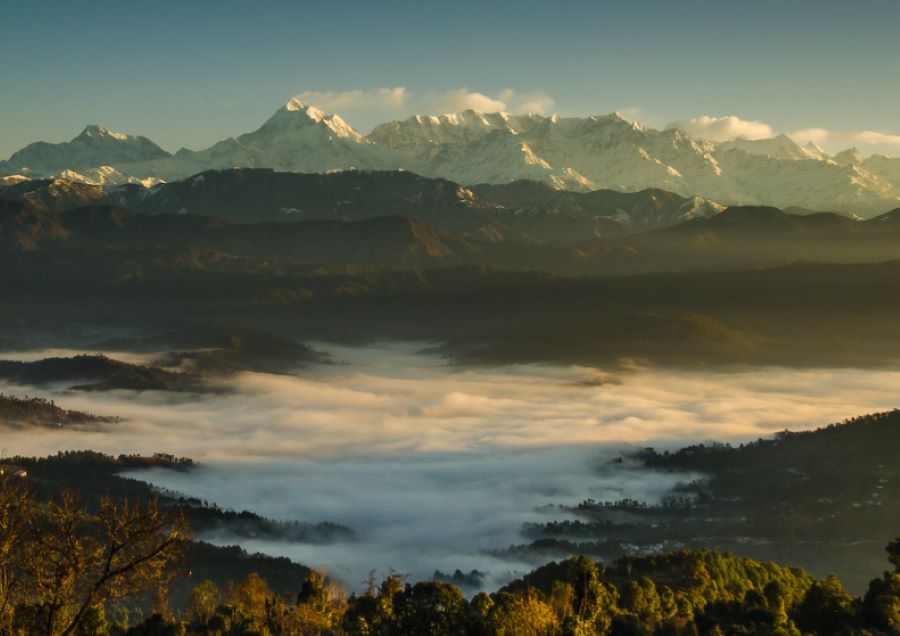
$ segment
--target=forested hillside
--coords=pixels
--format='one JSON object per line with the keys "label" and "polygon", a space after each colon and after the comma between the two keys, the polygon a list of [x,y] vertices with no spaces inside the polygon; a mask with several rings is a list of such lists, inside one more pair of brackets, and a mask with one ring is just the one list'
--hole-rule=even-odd
{"label": "forested hillside", "polygon": [[[808,432],[784,433],[739,446],[711,443],[689,446],[673,452],[645,449],[618,459],[624,471],[648,468],[672,472],[672,487],[658,506],[638,501],[597,501],[589,498],[569,510],[577,518],[532,525],[524,529],[533,542],[511,548],[509,553],[562,555],[580,552],[609,559],[630,551],[651,552],[682,547],[724,549],[762,560],[784,561],[800,565],[821,576],[836,571],[852,591],[863,591],[871,571],[881,560],[881,545],[896,533],[897,511],[900,506],[900,468],[896,460],[896,448],[900,447],[900,410],[859,417]],[[695,480],[686,480],[684,475],[697,475]]]}
{"label": "forested hillside", "polygon": [[[493,592],[467,597],[452,581],[462,576],[415,582],[394,571],[350,595],[345,583],[301,565],[190,539],[225,529],[230,536],[310,543],[353,540],[353,530],[330,523],[279,523],[248,512],[229,511],[171,493],[156,494],[147,483],[118,475],[122,470],[194,470],[193,461],[164,454],[114,457],[92,452],[65,453],[41,459],[13,457],[7,463],[26,469],[29,477],[0,476],[0,549],[7,540],[2,581],[18,581],[0,590],[6,600],[0,623],[27,632],[44,619],[47,633],[58,634],[74,620],[100,633],[161,634],[536,634],[894,634],[900,627],[900,538],[887,547],[893,571],[877,576],[883,560],[882,546],[896,533],[896,450],[900,416],[896,411],[857,418],[810,432],[787,433],[741,446],[699,445],[661,454],[647,449],[632,458],[658,470],[701,471],[707,478],[677,486],[660,507],[636,502],[585,502],[574,511],[587,521],[552,525],[529,530],[573,540],[536,541],[527,551],[556,550],[559,555],[592,554],[595,547],[619,545],[625,537],[634,542],[631,555],[605,558],[572,557],[540,567]],[[813,546],[826,561],[840,565],[841,546],[877,542],[877,557],[854,597],[827,571],[815,577],[794,565],[810,557],[804,546]],[[177,539],[149,571],[121,581],[121,594],[108,583],[93,588],[91,581],[104,572],[98,563],[120,543],[131,546],[122,558],[165,540],[177,529]],[[707,546],[719,545],[713,535],[775,537],[782,566],[703,547],[674,548],[680,534],[711,538]],[[66,556],[58,571],[34,555],[63,539],[92,547]],[[125,527],[147,523],[151,528],[132,536]],[[734,547],[743,552],[759,549],[739,542]],[[51,589],[36,584],[42,575],[52,582]],[[61,576],[72,583],[56,590]]]}
{"label": "forested hillside", "polygon": [[[187,548],[191,530],[184,516],[151,500],[130,505],[107,497],[84,509],[72,493],[63,493],[42,505],[24,478],[0,476],[0,544],[5,558],[0,563],[0,629],[17,634],[309,634],[358,635],[657,634],[789,634],[891,633],[900,628],[900,539],[887,546],[893,570],[873,579],[863,597],[848,596],[834,577],[818,582],[801,570],[708,551],[682,551],[660,556],[620,559],[607,568],[582,556],[543,566],[492,594],[480,593],[468,600],[453,584],[436,581],[407,582],[402,574],[391,573],[379,582],[373,576],[366,590],[348,596],[337,582],[314,570],[288,594],[275,592],[256,572],[225,588],[205,578],[228,553],[220,550],[210,554]],[[168,583],[175,577],[186,554],[201,565],[186,602],[174,611],[168,600]]]}

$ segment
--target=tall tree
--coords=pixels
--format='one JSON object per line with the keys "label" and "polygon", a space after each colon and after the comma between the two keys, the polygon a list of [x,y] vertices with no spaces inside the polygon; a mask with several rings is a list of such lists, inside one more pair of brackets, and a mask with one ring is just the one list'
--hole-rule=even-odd
{"label": "tall tree", "polygon": [[55,500],[42,505],[30,498],[24,515],[26,526],[17,543],[17,553],[10,566],[19,582],[13,599],[21,609],[18,620],[30,629],[52,636],[66,636],[76,633],[84,622],[109,601],[136,598],[166,583],[174,573],[173,566],[189,536],[185,517],[162,509],[156,499],[139,505],[102,498],[96,512],[85,510],[72,493],[63,493]]}
{"label": "tall tree", "polygon": [[29,516],[32,509],[32,493],[28,483],[17,479],[0,476],[0,634],[11,619],[13,607],[17,599],[15,595],[22,585],[22,570],[19,566],[23,557],[23,541],[29,525]]}

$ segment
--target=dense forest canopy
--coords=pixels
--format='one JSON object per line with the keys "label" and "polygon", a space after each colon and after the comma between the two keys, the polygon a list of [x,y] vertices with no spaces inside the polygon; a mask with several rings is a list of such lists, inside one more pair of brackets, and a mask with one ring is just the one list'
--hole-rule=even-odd
{"label": "dense forest canopy", "polygon": [[338,583],[314,569],[292,594],[276,594],[256,572],[224,589],[209,580],[197,582],[182,609],[173,611],[168,601],[168,587],[190,534],[184,519],[176,510],[161,508],[156,500],[132,505],[102,497],[95,512],[83,507],[71,491],[43,501],[35,497],[26,478],[0,478],[0,618],[0,630],[14,634],[400,634],[500,634],[829,634],[848,633],[891,634],[900,628],[900,538],[886,546],[892,570],[872,580],[862,597],[849,596],[835,577],[817,581],[801,570],[709,551],[683,551],[659,556],[623,558],[606,567],[582,556],[548,564],[492,594],[480,593],[468,600],[454,584],[438,581],[407,582],[402,574],[391,573],[379,582],[373,576],[365,592],[347,596]]}

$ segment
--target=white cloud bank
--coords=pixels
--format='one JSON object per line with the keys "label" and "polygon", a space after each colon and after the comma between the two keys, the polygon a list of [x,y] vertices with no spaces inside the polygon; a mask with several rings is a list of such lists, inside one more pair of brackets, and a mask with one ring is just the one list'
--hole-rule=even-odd
{"label": "white cloud bank", "polygon": [[[556,100],[544,91],[519,91],[508,88],[492,93],[479,92],[466,87],[440,91],[413,91],[401,86],[360,90],[330,91],[308,90],[297,93],[292,98],[330,113],[336,113],[360,129],[390,120],[405,118],[414,115],[438,115],[448,113],[455,113],[469,109],[485,113],[504,112],[515,114],[535,114],[548,115],[555,112]],[[643,118],[644,112],[639,106],[626,106],[615,112],[629,121],[637,121]]]}
{"label": "white cloud bank", "polygon": [[843,132],[836,132],[821,128],[808,128],[794,131],[787,134],[798,144],[814,143],[824,148],[839,148],[858,147],[865,150],[890,154],[897,154],[900,150],[900,135],[887,134],[875,131]]}
{"label": "white cloud bank", "polygon": [[[115,454],[163,451],[194,457],[204,465],[188,475],[167,470],[141,474],[141,478],[230,507],[253,510],[268,516],[314,522],[328,520],[353,527],[360,541],[326,546],[242,541],[245,548],[288,556],[308,564],[323,564],[355,588],[373,566],[383,572],[392,567],[422,579],[437,569],[491,570],[501,580],[507,570],[528,570],[532,565],[484,556],[483,550],[526,541],[520,534],[521,523],[563,516],[541,508],[547,504],[573,504],[585,498],[656,500],[681,477],[628,468],[611,470],[606,461],[624,444],[680,445],[703,439],[752,439],[786,429],[805,429],[894,406],[900,372],[889,370],[822,369],[800,370],[769,368],[722,374],[646,369],[611,377],[594,368],[529,365],[496,369],[452,370],[439,359],[414,354],[415,346],[331,350],[335,358],[347,364],[306,369],[298,376],[247,373],[233,379],[233,394],[197,397],[145,392],[83,393],[0,385],[2,393],[47,396],[64,407],[129,418],[99,431],[83,432],[60,429],[0,429],[0,444],[8,454],[48,455],[62,449],[91,448]],[[583,381],[603,378],[610,381],[589,387]]]}
{"label": "white cloud bank", "polygon": [[[785,132],[788,136],[801,146],[812,142],[832,154],[851,147],[858,147],[865,155],[875,153],[894,155],[900,154],[900,135],[891,134],[868,130],[852,132],[833,131],[823,128],[812,127]],[[762,121],[748,120],[732,115],[716,117],[705,115],[690,119],[673,122],[666,127],[681,129],[694,138],[720,142],[738,139],[756,140],[770,138],[778,134],[770,125]]]}
{"label": "white cloud bank", "polygon": [[650,369],[623,374],[615,381],[587,388],[578,381],[598,377],[598,370],[578,367],[529,366],[451,371],[440,359],[411,354],[411,349],[385,348],[356,350],[334,349],[336,358],[349,364],[319,367],[296,376],[244,373],[232,380],[234,393],[219,396],[189,397],[150,392],[81,393],[0,385],[4,393],[37,395],[53,399],[68,408],[129,418],[106,431],[28,430],[3,431],[3,444],[10,454],[49,454],[61,448],[90,447],[114,453],[165,451],[188,455],[200,460],[253,460],[282,457],[318,459],[403,453],[446,453],[624,443],[643,444],[663,440],[748,439],[787,428],[805,428],[825,424],[849,416],[892,407],[900,371],[759,369],[738,373],[718,374]]}
{"label": "white cloud bank", "polygon": [[328,112],[337,113],[355,125],[365,125],[372,126],[387,120],[403,118],[417,114],[440,114],[471,109],[483,112],[539,113],[548,115],[554,107],[556,101],[544,92],[519,92],[512,89],[505,89],[493,94],[489,94],[473,91],[466,87],[445,91],[416,92],[401,86],[376,88],[369,90],[325,91],[303,91],[293,97]]}
{"label": "white cloud bank", "polygon": [[349,111],[362,109],[389,110],[404,108],[408,98],[407,90],[403,87],[394,87],[392,88],[379,88],[368,91],[359,90],[339,91],[305,91],[293,96],[302,102],[330,112],[342,113]]}
{"label": "white cloud bank", "polygon": [[687,120],[676,121],[668,126],[682,129],[689,135],[696,138],[720,142],[741,138],[752,140],[769,138],[775,135],[774,131],[769,125],[759,121],[745,120],[733,115],[718,117],[704,115]]}

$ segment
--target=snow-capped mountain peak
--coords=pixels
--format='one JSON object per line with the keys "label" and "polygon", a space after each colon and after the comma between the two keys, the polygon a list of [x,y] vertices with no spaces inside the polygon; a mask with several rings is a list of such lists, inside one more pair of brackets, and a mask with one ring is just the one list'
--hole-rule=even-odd
{"label": "snow-capped mountain peak", "polygon": [[167,152],[145,137],[124,134],[94,125],[87,125],[81,133],[70,141],[59,143],[35,142],[12,155],[9,160],[0,166],[4,173],[18,173],[41,176],[46,176],[66,170],[81,171],[106,165],[158,159],[170,156]]}
{"label": "snow-capped mountain peak", "polygon": [[863,163],[864,160],[860,152],[856,147],[852,147],[833,156],[834,161],[840,165],[857,166]]}
{"label": "snow-capped mountain peak", "polygon": [[771,138],[763,139],[754,139],[738,138],[734,140],[719,143],[719,149],[728,151],[736,149],[750,154],[785,160],[818,159],[819,157],[807,148],[803,148],[787,135],[782,133]]}
{"label": "snow-capped mountain peak", "polygon": [[[302,102],[298,97],[294,97],[289,100],[285,104],[283,108],[288,111],[294,112],[299,111],[308,111],[310,107],[306,104]],[[321,112],[317,109],[313,109],[317,112]]]}
{"label": "snow-capped mountain peak", "polygon": [[34,143],[14,154],[8,162],[0,162],[0,175],[53,176],[66,171],[68,177],[94,183],[182,179],[204,171],[238,167],[321,173],[336,170],[407,170],[431,177],[441,177],[466,185],[485,183],[499,184],[524,179],[539,181],[558,189],[638,191],[649,188],[664,189],[688,198],[695,195],[731,204],[790,206],[874,214],[900,205],[900,158],[864,157],[852,149],[831,157],[814,144],[800,145],[785,134],[759,140],[738,139],[722,143],[695,138],[678,128],[654,129],[623,117],[620,113],[580,117],[467,110],[439,115],[419,115],[379,125],[366,137],[339,116],[292,97],[255,131],[221,140],[202,151],[179,150],[173,157],[145,138],[132,136],[91,125],[70,141],[60,144]]}
{"label": "snow-capped mountain peak", "polygon": [[336,114],[331,114],[293,97],[279,108],[256,130],[238,136],[224,139],[203,150],[196,151],[181,149],[173,156],[158,160],[123,166],[108,162],[126,176],[170,180],[177,180],[209,170],[242,168],[267,168],[281,171],[314,173],[348,169],[387,170],[408,169],[424,173],[424,167],[414,159],[376,145]]}
{"label": "snow-capped mountain peak", "polygon": [[335,114],[327,114],[322,110],[311,105],[304,103],[296,98],[292,98],[260,127],[254,134],[283,134],[291,130],[318,126],[341,138],[349,139],[357,143],[365,143],[365,137],[339,116]]}
{"label": "snow-capped mountain peak", "polygon": [[826,161],[830,159],[828,155],[822,148],[812,141],[810,141],[802,147],[802,151],[810,158],[822,161]]}
{"label": "snow-capped mountain peak", "polygon": [[135,137],[101,127],[97,125],[89,125],[74,139],[79,140],[112,139],[118,141],[128,141],[136,138]]}
{"label": "snow-capped mountain peak", "polygon": [[[463,183],[502,183],[520,179],[540,180],[559,188],[578,190],[604,188],[627,191],[658,187],[686,196],[698,195],[732,204],[798,206],[813,209],[845,209],[849,211],[879,211],[900,202],[900,160],[864,159],[852,153],[843,153],[833,160],[816,145],[801,146],[785,134],[758,140],[739,139],[720,143],[694,138],[678,128],[658,130],[628,120],[616,113],[581,118],[465,111],[437,116],[418,116],[377,126],[368,137],[371,142],[414,157],[430,167],[429,173]],[[857,167],[856,171],[846,171],[839,164]]]}

